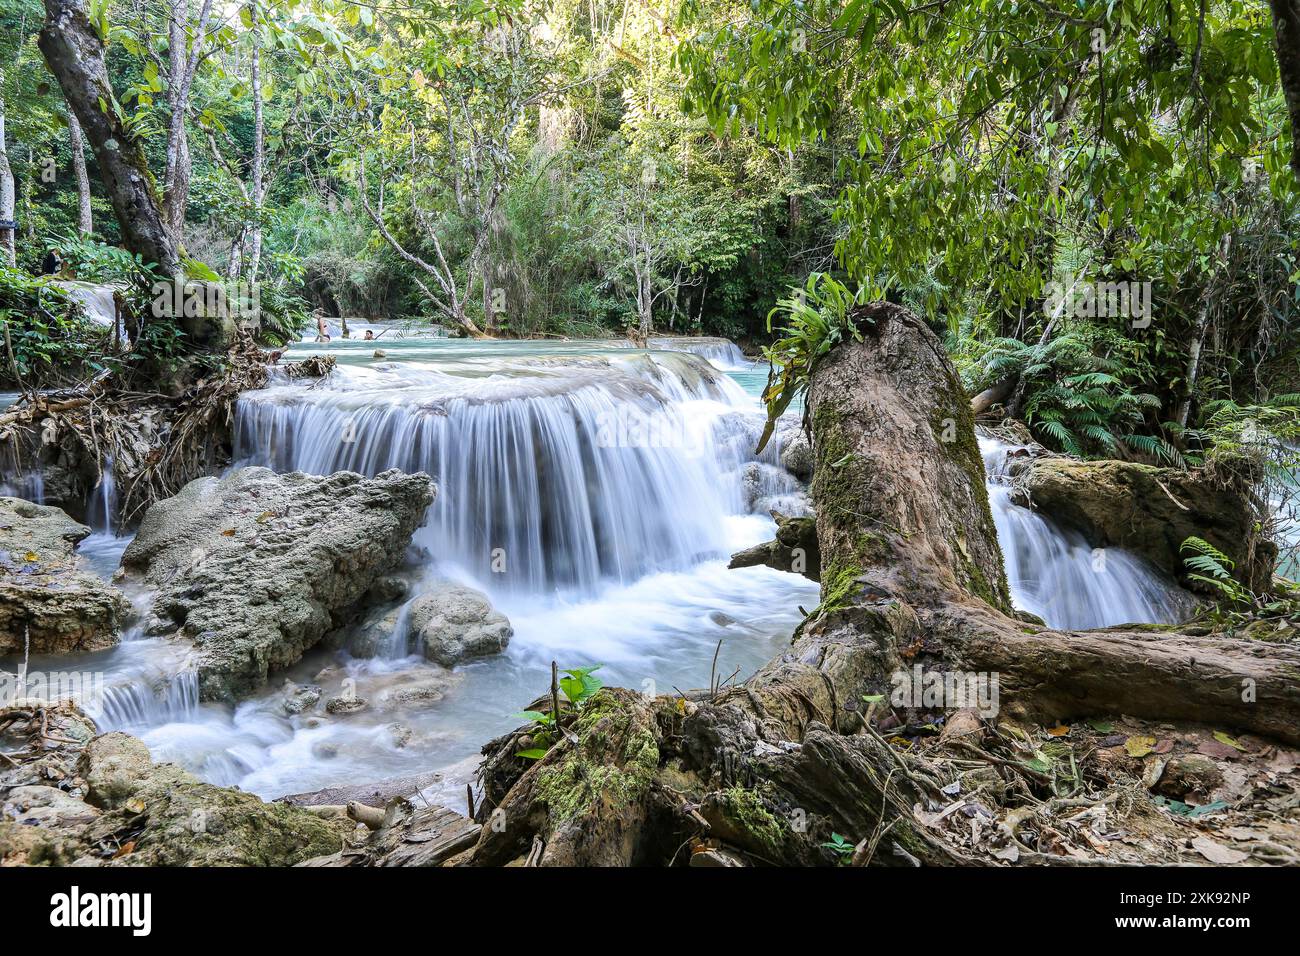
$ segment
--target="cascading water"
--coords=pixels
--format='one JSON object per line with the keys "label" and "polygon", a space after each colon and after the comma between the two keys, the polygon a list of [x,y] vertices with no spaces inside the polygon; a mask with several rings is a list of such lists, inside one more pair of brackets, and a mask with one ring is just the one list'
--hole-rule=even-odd
{"label": "cascading water", "polygon": [[117,490],[114,473],[114,459],[109,455],[106,460],[87,509],[87,521],[93,530],[98,533],[112,536],[115,532],[115,525],[118,507]]}
{"label": "cascading water", "polygon": [[1008,453],[1018,447],[987,436],[978,437],[988,479],[989,498],[1014,606],[1041,617],[1049,626],[1068,629],[1096,628],[1128,623],[1172,623],[1183,619],[1190,610],[1190,598],[1144,559],[1120,548],[1094,549],[1079,532],[1063,527],[1030,509],[1013,503],[1007,465]]}
{"label": "cascading water", "polygon": [[509,375],[470,364],[448,371],[421,366],[340,367],[325,385],[309,390],[296,385],[276,386],[242,396],[237,407],[236,457],[247,462],[323,475],[344,469],[372,475],[389,468],[433,474],[439,491],[418,542],[497,593],[542,594],[560,589],[591,596],[610,583],[628,584],[653,571],[679,570],[727,551],[726,517],[745,511],[740,471],[749,460],[761,422],[751,399],[724,375],[680,354],[613,355],[516,365]]}
{"label": "cascading water", "polygon": [[[551,660],[566,666],[601,663],[606,682],[651,691],[705,684],[720,640],[719,670],[742,678],[787,646],[801,606],[816,604],[816,585],[798,576],[762,568],[727,570],[727,555],[772,535],[767,508],[796,512],[803,506],[799,484],[780,468],[775,446],[757,460],[752,453],[763,417],[755,398],[714,365],[732,361],[724,351],[702,357],[678,351],[630,351],[621,343],[483,343],[414,336],[370,342],[354,338],[297,346],[294,355],[325,351],[340,361],[329,381],[311,384],[273,378],[272,387],[240,398],[236,442],[244,461],[321,473],[346,468],[372,474],[390,467],[427,471],[437,479],[438,497],[415,541],[427,555],[408,573],[415,596],[432,580],[449,576],[489,592],[516,631],[507,652],[447,671],[415,655],[404,607],[397,609],[388,639],[371,660],[320,648],[236,707],[197,701],[195,671],[183,645],[129,631],[118,648],[84,661],[104,679],[89,707],[102,730],[123,729],[139,736],[158,760],[174,760],[204,779],[271,797],[343,783],[376,780],[456,764],[517,721],[510,716],[548,685]],[[102,481],[90,510],[99,529],[80,549],[103,575],[111,574],[128,539],[108,533],[112,485]],[[322,712],[324,701],[348,691],[370,701],[366,710],[343,719]],[[282,679],[319,701],[303,710],[288,708]],[[412,708],[400,701],[431,686],[447,693],[439,701]]]}

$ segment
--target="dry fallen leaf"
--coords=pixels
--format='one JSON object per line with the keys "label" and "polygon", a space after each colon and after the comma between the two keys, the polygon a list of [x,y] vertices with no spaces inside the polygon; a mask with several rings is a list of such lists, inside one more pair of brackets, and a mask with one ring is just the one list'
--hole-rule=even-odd
{"label": "dry fallen leaf", "polygon": [[1156,742],[1154,737],[1142,735],[1129,736],[1125,744],[1125,749],[1130,756],[1137,757],[1142,757],[1152,752]]}
{"label": "dry fallen leaf", "polygon": [[230,529],[222,530],[221,535],[224,536],[234,536],[236,532],[235,533],[235,529]]}
{"label": "dry fallen leaf", "polygon": [[1069,733],[1070,729],[1068,725],[1061,725],[1047,729],[1047,733],[1054,737],[1059,737],[1067,735]]}
{"label": "dry fallen leaf", "polygon": [[1191,840],[1191,846],[1212,863],[1223,865],[1232,865],[1240,863],[1249,858],[1249,853],[1227,847],[1205,836],[1201,836]]}
{"label": "dry fallen leaf", "polygon": [[1213,735],[1216,740],[1237,750],[1244,752],[1245,748],[1237,741],[1225,733],[1220,731],[1215,731]]}

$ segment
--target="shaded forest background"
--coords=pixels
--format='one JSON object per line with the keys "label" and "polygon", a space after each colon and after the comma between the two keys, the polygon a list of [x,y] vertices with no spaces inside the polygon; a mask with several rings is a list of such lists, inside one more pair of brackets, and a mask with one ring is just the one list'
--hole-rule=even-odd
{"label": "shaded forest background", "polygon": [[[1296,173],[1285,83],[1288,49],[1273,21],[1293,5],[1201,0],[941,3],[624,0],[211,3],[203,0],[92,0],[83,6],[105,45],[114,104],[146,156],[189,275],[255,282],[289,338],[311,311],[370,319],[405,319],[500,336],[592,336],[665,332],[718,335],[773,349],[779,364],[795,368],[831,344],[854,302],[883,297],[912,306],[943,333],[972,394],[986,390],[1049,445],[1076,453],[1186,462],[1215,442],[1237,443],[1261,422],[1287,436],[1298,400]],[[15,265],[0,291],[15,326],[32,313],[33,280],[48,250],[57,248],[79,278],[119,281],[140,267],[127,256],[97,167],[35,42],[47,10],[39,0],[0,0],[0,84],[16,200]],[[1052,288],[1149,282],[1151,322],[1053,305]],[[22,367],[33,373],[64,355],[55,314],[40,335],[19,337]]]}

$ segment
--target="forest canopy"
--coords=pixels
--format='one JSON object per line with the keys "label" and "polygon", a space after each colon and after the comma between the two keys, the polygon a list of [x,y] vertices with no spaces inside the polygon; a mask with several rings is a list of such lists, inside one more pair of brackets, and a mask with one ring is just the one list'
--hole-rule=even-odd
{"label": "forest canopy", "polygon": [[835,319],[800,323],[801,309],[883,297],[911,306],[942,332],[973,394],[986,391],[1051,445],[1082,454],[1130,453],[1174,460],[1202,446],[1196,429],[1222,408],[1288,404],[1298,376],[1295,342],[1297,156],[1290,112],[1300,106],[1294,4],[1192,0],[975,2],[624,0],[213,3],[209,0],[2,0],[0,53],[7,153],[15,190],[14,264],[34,275],[52,248],[84,279],[115,279],[131,269],[132,236],[124,234],[101,165],[37,39],[51,10],[81,10],[101,45],[112,97],[90,104],[120,119],[118,136],[139,152],[165,228],[187,273],[258,283],[288,338],[314,308],[325,315],[440,323],[454,334],[526,336],[709,334],[772,347],[779,366],[793,369],[824,345]]}

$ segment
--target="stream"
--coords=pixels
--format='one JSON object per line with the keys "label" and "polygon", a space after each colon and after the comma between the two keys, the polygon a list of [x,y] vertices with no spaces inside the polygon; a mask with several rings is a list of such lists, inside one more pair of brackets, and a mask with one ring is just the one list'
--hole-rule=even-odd
{"label": "stream", "polygon": [[[133,630],[112,650],[78,659],[77,667],[104,674],[104,691],[93,712],[102,730],[123,729],[141,737],[158,760],[174,760],[204,779],[270,797],[449,768],[432,796],[458,808],[482,743],[520,723],[513,715],[548,688],[552,659],[564,667],[601,663],[604,682],[659,693],[708,685],[712,673],[739,682],[788,646],[793,629],[818,600],[818,587],[800,576],[764,568],[726,569],[730,553],[772,537],[771,510],[797,514],[807,507],[804,489],[780,467],[777,447],[753,454],[764,419],[758,395],[767,375],[723,340],[655,340],[651,350],[632,350],[626,342],[484,342],[393,334],[364,342],[365,324],[356,323],[349,339],[295,344],[287,360],[328,351],[339,364],[325,382],[292,381],[274,369],[268,387],[240,396],[235,425],[237,463],[323,474],[346,468],[372,475],[389,468],[428,472],[438,494],[413,542],[414,559],[405,571],[414,596],[437,579],[453,579],[484,591],[514,625],[507,652],[457,667],[442,699],[419,707],[401,706],[401,689],[449,680],[444,670],[410,653],[402,619],[374,659],[356,659],[341,651],[315,650],[256,696],[234,706],[198,702],[196,677],[183,647]],[[1097,553],[1079,536],[1012,502],[1004,467],[1010,445],[981,437],[994,516],[1015,604],[1062,628],[1177,619],[1184,611],[1169,583],[1137,557],[1113,548]],[[79,551],[100,574],[111,576],[129,539],[111,529],[115,489],[98,487],[88,510],[96,530]],[[286,711],[280,680],[321,686],[323,700],[345,688],[377,704],[347,718]],[[32,659],[30,670],[67,670],[67,659]]]}

